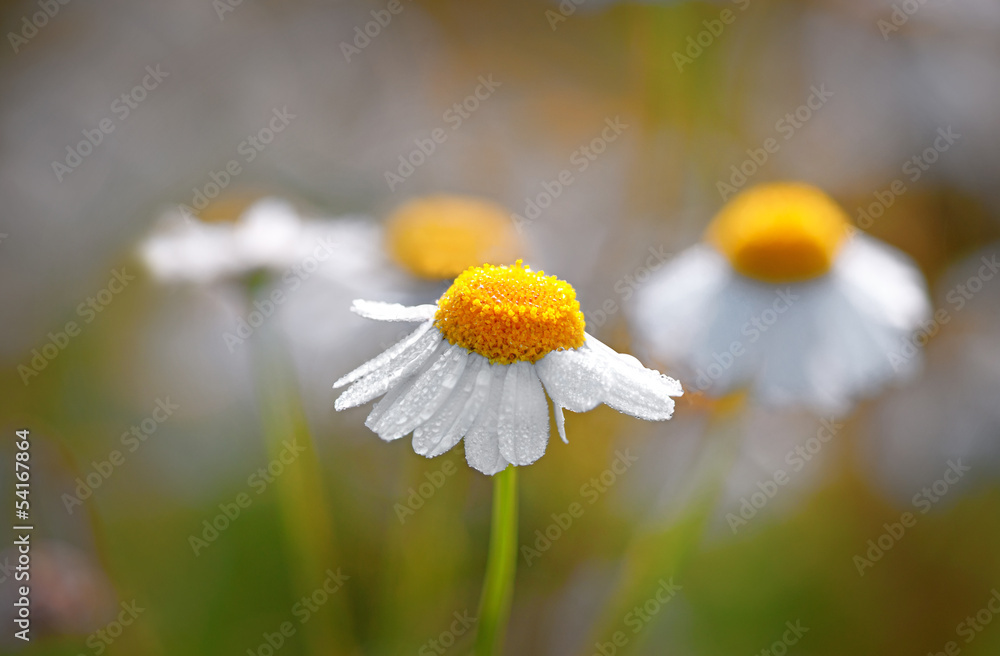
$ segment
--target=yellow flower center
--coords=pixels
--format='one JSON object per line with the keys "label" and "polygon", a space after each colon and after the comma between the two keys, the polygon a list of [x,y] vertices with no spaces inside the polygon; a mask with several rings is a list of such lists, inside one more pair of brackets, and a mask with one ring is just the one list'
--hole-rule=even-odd
{"label": "yellow flower center", "polygon": [[387,222],[387,244],[390,254],[398,263],[416,276],[433,279],[446,279],[453,278],[469,267],[486,263],[503,264],[513,262],[519,254],[520,244],[509,216],[502,207],[491,202],[471,197],[436,195],[412,200],[400,207]]}
{"label": "yellow flower center", "polygon": [[518,260],[514,265],[506,266],[487,265],[470,268],[457,277],[452,285],[439,300],[434,323],[448,341],[480,354],[495,363],[510,364],[517,361],[535,362],[554,350],[578,348],[583,345],[585,321],[572,286],[554,276],[546,276],[543,271],[532,272]]}
{"label": "yellow flower center", "polygon": [[247,209],[260,199],[261,195],[248,190],[238,192],[224,193],[197,212],[196,218],[206,223],[236,223]]}
{"label": "yellow flower center", "polygon": [[842,209],[822,191],[809,185],[794,183],[776,183],[757,186],[740,194],[725,206],[708,226],[706,239],[726,256],[735,270],[746,276],[768,282],[781,283],[805,280],[819,276],[829,271],[840,248],[848,234],[850,223]]}

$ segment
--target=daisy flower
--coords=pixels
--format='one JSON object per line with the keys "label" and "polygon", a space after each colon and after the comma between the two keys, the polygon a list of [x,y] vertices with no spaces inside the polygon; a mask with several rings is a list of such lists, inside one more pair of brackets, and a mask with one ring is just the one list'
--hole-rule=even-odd
{"label": "daisy flower", "polygon": [[558,433],[566,441],[563,411],[584,412],[604,403],[617,410],[647,420],[669,420],[682,389],[678,381],[642,366],[634,357],[617,353],[584,331],[585,322],[572,286],[558,278],[529,270],[519,260],[512,266],[485,265],[466,269],[436,303],[413,307],[357,300],[352,309],[363,317],[380,321],[419,322],[419,327],[406,338],[337,381],[334,388],[350,385],[335,402],[339,411],[383,397],[369,415],[365,424],[387,442],[412,434],[414,451],[429,458],[445,453],[464,438],[468,465],[490,476],[504,470],[508,465],[523,466],[535,462],[545,453],[550,433],[548,397],[552,400]]}
{"label": "daisy flower", "polygon": [[[304,221],[290,202],[274,197],[265,197],[241,209],[239,198],[228,199],[206,208],[205,220],[196,219],[177,211],[164,216],[158,229],[140,246],[140,255],[155,277],[163,281],[205,283],[242,276],[260,270],[280,270],[294,265],[310,255],[317,246],[317,240],[329,235],[329,222]],[[344,219],[343,224],[357,223]],[[219,221],[211,220],[218,215]]]}
{"label": "daisy flower", "polygon": [[683,365],[698,389],[718,396],[746,386],[765,405],[803,405],[821,413],[842,413],[858,398],[872,394],[892,380],[912,372],[919,359],[893,357],[912,332],[931,313],[924,279],[912,261],[894,249],[853,229],[841,208],[820,190],[804,184],[778,183],[759,186],[741,193],[722,209],[707,229],[705,242],[690,248],[659,271],[637,294],[633,315],[636,332],[656,356]]}
{"label": "daisy flower", "polygon": [[500,205],[478,197],[442,194],[414,198],[400,206],[386,221],[385,238],[386,249],[394,261],[407,272],[416,277],[429,280],[452,280],[470,266],[485,264],[508,264],[514,262],[521,253],[524,247],[513,228],[509,213]]}

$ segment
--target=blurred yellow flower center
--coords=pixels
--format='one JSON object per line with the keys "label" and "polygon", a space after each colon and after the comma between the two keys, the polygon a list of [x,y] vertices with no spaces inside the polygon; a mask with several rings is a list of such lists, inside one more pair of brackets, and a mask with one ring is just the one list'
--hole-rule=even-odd
{"label": "blurred yellow flower center", "polygon": [[439,300],[434,323],[448,341],[480,354],[495,363],[510,364],[517,361],[535,362],[553,350],[577,348],[583,345],[585,321],[572,286],[554,276],[546,276],[543,271],[532,272],[518,260],[513,266],[486,266],[470,268],[457,277],[452,285]]}
{"label": "blurred yellow flower center", "polygon": [[197,218],[206,223],[236,223],[248,208],[261,198],[261,194],[248,191],[243,191],[223,194],[199,211],[197,211]]}
{"label": "blurred yellow flower center", "polygon": [[743,275],[763,281],[779,283],[805,280],[822,275],[829,271],[842,244],[847,236],[850,224],[846,215],[836,203],[820,190],[806,184],[777,183],[759,186],[743,192],[724,207],[707,228],[706,239],[726,256],[734,268]]}
{"label": "blurred yellow flower center", "polygon": [[387,225],[388,248],[391,255],[398,263],[416,276],[433,279],[446,279],[453,278],[469,267],[486,263],[503,264],[513,262],[518,255],[520,244],[510,218],[503,208],[489,201],[468,197],[438,195],[412,200],[400,207],[389,219]]}

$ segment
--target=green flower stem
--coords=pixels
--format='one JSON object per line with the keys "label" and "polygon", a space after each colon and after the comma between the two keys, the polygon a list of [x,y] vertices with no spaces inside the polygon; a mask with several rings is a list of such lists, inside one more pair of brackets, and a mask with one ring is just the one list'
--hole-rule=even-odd
{"label": "green flower stem", "polygon": [[[287,550],[289,574],[295,598],[309,595],[323,583],[327,570],[337,571],[343,557],[336,547],[332,515],[329,511],[320,466],[295,379],[280,334],[269,326],[263,326],[255,337],[251,355],[261,427],[269,458],[286,464],[269,493],[275,495],[284,530],[283,538]],[[329,621],[313,621],[304,627],[302,636],[307,654],[359,654],[352,631],[353,623],[345,591],[331,595],[322,612]],[[294,457],[290,464],[280,459]]]}
{"label": "green flower stem", "polygon": [[487,565],[478,617],[478,625],[474,653],[478,656],[490,656],[501,653],[503,636],[509,617],[517,559],[518,509],[517,468],[511,465],[494,477],[494,492],[492,510],[491,533]]}

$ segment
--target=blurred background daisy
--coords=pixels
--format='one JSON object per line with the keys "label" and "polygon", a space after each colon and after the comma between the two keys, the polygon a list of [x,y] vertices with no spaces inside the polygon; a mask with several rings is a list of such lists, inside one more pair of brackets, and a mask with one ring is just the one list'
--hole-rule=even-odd
{"label": "blurred background daisy", "polygon": [[[336,379],[413,330],[363,320],[348,311],[353,298],[412,305],[434,302],[466,264],[525,262],[573,285],[591,336],[680,380],[686,390],[670,423],[643,423],[604,408],[565,417],[572,448],[554,448],[521,474],[520,557],[506,653],[679,653],[998,653],[1000,636],[991,599],[1000,584],[996,326],[998,278],[988,263],[1000,238],[1000,68],[1000,10],[989,0],[947,1],[453,2],[196,1],[74,3],[26,1],[4,3],[0,164],[0,298],[6,311],[2,332],[0,488],[13,503],[12,432],[27,427],[35,434],[37,637],[20,654],[177,654],[460,653],[472,646],[466,615],[475,618],[489,533],[490,480],[466,466],[462,445],[430,461],[407,449],[374,446],[361,410],[335,413]],[[793,181],[823,191],[857,234],[837,252],[865,243],[905,265],[907,285],[892,284],[900,268],[878,259],[855,282],[860,293],[883,290],[873,313],[899,318],[888,332],[908,349],[909,374],[867,366],[824,350],[838,386],[789,383],[775,409],[749,374],[711,393],[697,393],[697,355],[665,337],[698,328],[685,317],[708,301],[693,292],[707,281],[691,273],[657,294],[659,283],[734,200],[762,186]],[[708,530],[674,537],[687,547],[675,570],[639,583],[641,613],[603,621],[617,585],[631,570],[635,535],[685,516],[696,474],[731,432],[742,446]],[[315,455],[307,460],[267,439],[260,405],[260,370],[249,355],[263,344],[282,344],[279,408],[302,408],[287,424],[312,435]],[[309,276],[240,350],[225,341],[265,297],[276,289],[311,255],[287,247],[314,229],[331,236],[335,255]],[[195,231],[194,280],[168,282],[142,257],[144,244],[175,265],[183,259],[166,246]],[[828,340],[866,336],[874,363],[886,324],[849,323],[846,309],[816,323]],[[322,507],[330,537],[313,562],[295,558],[300,537],[288,528]],[[774,344],[784,372],[817,356],[799,330]],[[634,319],[639,301],[667,305],[658,347]],[[736,272],[724,316],[751,314],[753,279]],[[0,548],[0,597],[10,600],[14,584]],[[145,609],[129,626],[115,627],[121,603]],[[240,226],[271,226],[234,250]],[[473,229],[455,228],[455,213],[471,213]]]}

